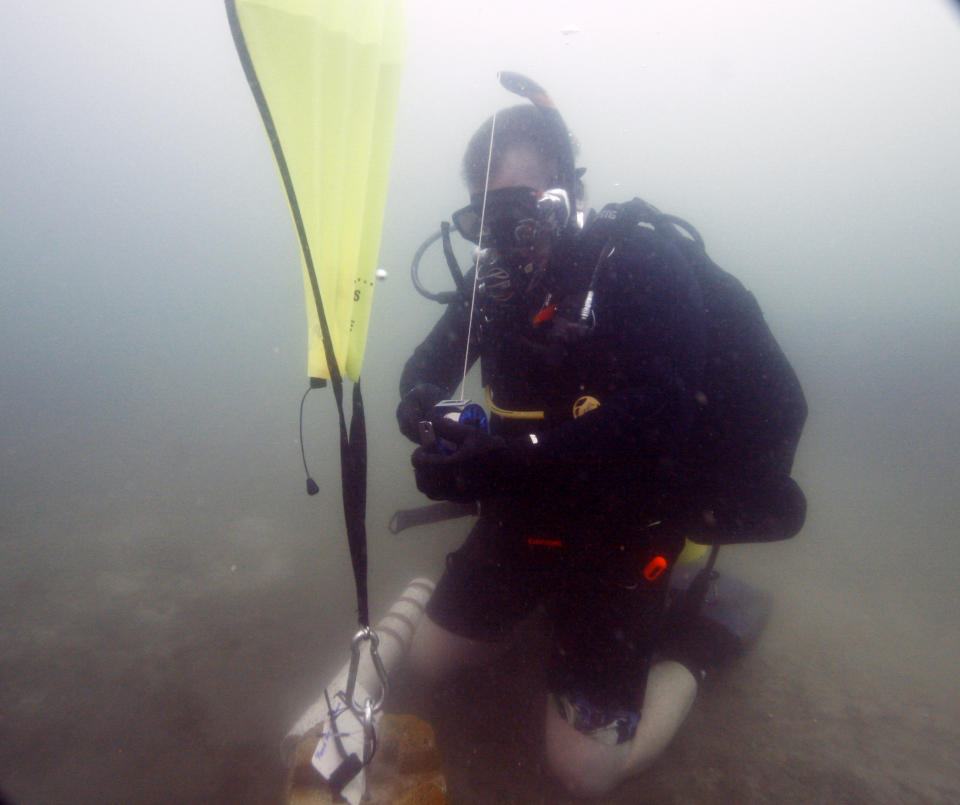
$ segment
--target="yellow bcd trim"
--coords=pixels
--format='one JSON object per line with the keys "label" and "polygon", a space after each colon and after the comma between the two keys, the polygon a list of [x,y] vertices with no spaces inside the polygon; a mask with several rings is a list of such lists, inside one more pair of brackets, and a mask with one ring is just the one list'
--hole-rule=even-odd
{"label": "yellow bcd trim", "polygon": [[574,418],[578,418],[584,414],[600,407],[600,401],[594,397],[589,395],[585,395],[578,398],[573,404],[572,413]]}
{"label": "yellow bcd trim", "polygon": [[545,418],[545,411],[512,411],[498,407],[493,401],[491,390],[489,386],[484,388],[486,402],[490,412],[506,419],[531,420],[541,420]]}
{"label": "yellow bcd trim", "polygon": [[693,542],[689,539],[686,539],[684,547],[676,560],[676,564],[692,563],[700,560],[709,550],[710,546]]}

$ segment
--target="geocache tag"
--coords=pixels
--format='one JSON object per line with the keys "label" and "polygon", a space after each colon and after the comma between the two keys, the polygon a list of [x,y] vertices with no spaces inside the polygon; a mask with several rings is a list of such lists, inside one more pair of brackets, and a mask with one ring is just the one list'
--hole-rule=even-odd
{"label": "geocache tag", "polygon": [[[311,764],[330,785],[335,790],[352,805],[358,805],[366,789],[366,777],[361,760],[364,752],[364,732],[362,722],[345,704],[345,678],[338,677],[327,689],[334,710],[327,721],[311,759]],[[358,682],[353,693],[358,701],[366,701],[368,694]],[[338,746],[334,730],[338,733],[346,755],[345,759]],[[374,719],[375,726],[380,721],[379,714]]]}

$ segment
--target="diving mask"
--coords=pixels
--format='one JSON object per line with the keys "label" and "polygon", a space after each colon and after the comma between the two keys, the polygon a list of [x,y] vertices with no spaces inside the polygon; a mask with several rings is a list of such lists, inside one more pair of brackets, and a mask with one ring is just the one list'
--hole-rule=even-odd
{"label": "diving mask", "polygon": [[453,213],[453,224],[464,238],[482,246],[479,262],[479,282],[486,295],[498,301],[508,301],[518,293],[525,294],[538,285],[550,256],[571,216],[571,207],[567,190],[555,188],[540,192],[530,187],[507,187],[488,192],[484,214],[482,194],[474,194],[471,205]]}
{"label": "diving mask", "polygon": [[555,188],[540,192],[528,187],[507,187],[488,191],[484,215],[482,192],[472,195],[471,204],[453,213],[452,220],[459,233],[468,241],[479,244],[481,239],[481,220],[484,224],[483,239],[487,241],[486,246],[494,246],[502,250],[518,245],[529,245],[541,230],[559,233],[568,223],[571,213],[569,195],[565,189]]}

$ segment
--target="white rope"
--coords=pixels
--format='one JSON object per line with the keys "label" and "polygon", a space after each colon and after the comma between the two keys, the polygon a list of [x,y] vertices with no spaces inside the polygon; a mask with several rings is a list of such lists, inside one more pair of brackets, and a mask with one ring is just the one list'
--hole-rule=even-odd
{"label": "white rope", "polygon": [[484,231],[487,194],[489,185],[496,120],[496,112],[492,119],[488,157],[481,210],[480,230],[478,238],[475,271],[470,307],[463,373],[458,400],[460,402],[465,402],[465,386],[469,365],[469,356],[479,272],[479,264],[482,251],[482,240]]}

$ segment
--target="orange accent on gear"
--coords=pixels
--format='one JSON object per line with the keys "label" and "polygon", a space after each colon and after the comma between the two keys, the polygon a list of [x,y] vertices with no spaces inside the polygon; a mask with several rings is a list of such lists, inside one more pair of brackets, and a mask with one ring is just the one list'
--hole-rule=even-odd
{"label": "orange accent on gear", "polygon": [[647,564],[643,571],[644,577],[649,581],[655,581],[666,569],[668,565],[666,559],[662,556],[656,556]]}
{"label": "orange accent on gear", "polygon": [[527,541],[528,545],[535,547],[545,547],[558,548],[563,546],[563,542],[561,540],[541,538],[528,538]]}
{"label": "orange accent on gear", "polygon": [[540,310],[535,316],[533,320],[533,324],[539,324],[551,320],[554,316],[556,312],[556,304],[552,305],[549,305]]}

